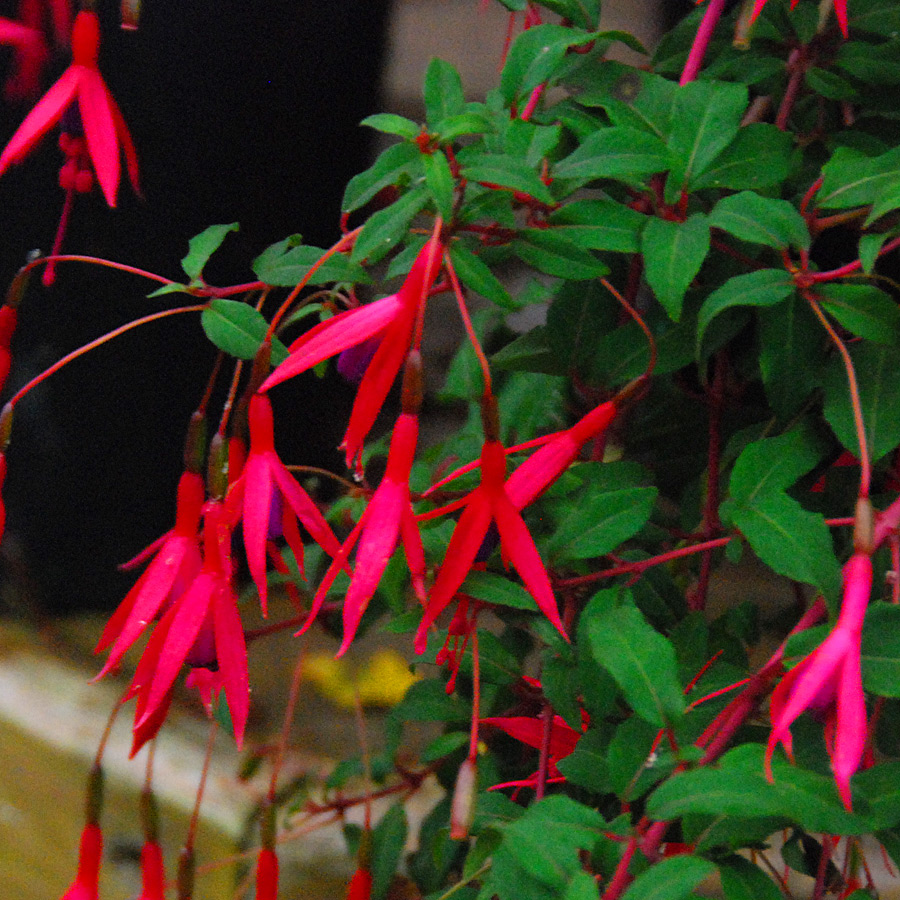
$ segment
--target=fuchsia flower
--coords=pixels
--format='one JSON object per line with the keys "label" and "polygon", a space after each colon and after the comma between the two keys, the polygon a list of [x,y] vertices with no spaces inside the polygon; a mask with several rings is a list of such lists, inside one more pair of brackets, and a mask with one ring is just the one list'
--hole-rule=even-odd
{"label": "fuchsia flower", "polygon": [[[834,0],[834,9],[842,32],[845,38],[848,37],[848,23],[847,0]],[[759,15],[766,4],[767,0],[756,0],[751,15],[750,21],[753,22]],[[797,4],[798,0],[792,0],[791,5],[792,10]]]}
{"label": "fuchsia flower", "polygon": [[283,534],[302,570],[304,555],[303,544],[298,525],[298,519],[317,543],[334,558],[341,552],[340,544],[318,508],[277,456],[274,446],[274,429],[271,402],[266,394],[256,394],[250,399],[249,410],[250,448],[239,479],[230,488],[225,502],[229,517],[236,522],[239,517],[242,524],[248,566],[259,594],[263,615],[267,614],[266,553],[273,532]]}
{"label": "fuchsia flower", "polygon": [[90,822],[85,825],[81,835],[77,873],[73,883],[60,900],[98,900],[99,880],[99,872],[102,859],[103,841],[102,833],[98,824]]}
{"label": "fuchsia flower", "polygon": [[108,659],[97,678],[101,678],[117,665],[126,651],[146,629],[177,597],[181,596],[200,571],[201,557],[198,541],[198,532],[205,496],[204,478],[196,473],[187,471],[182,474],[179,484],[175,527],[164,535],[126,566],[138,564],[155,553],[153,560],[112,616],[106,626],[94,652],[98,653],[113,645]]}
{"label": "fuchsia flower", "polygon": [[13,69],[4,86],[4,97],[9,100],[21,99],[35,93],[38,88],[41,70],[48,56],[48,52],[40,30],[27,24],[0,17],[0,44],[13,46],[15,50]]}
{"label": "fuchsia flower", "polygon": [[141,858],[142,890],[136,900],[165,900],[165,873],[162,849],[157,842],[148,840],[144,844],[141,851]]}
{"label": "fuchsia flower", "polygon": [[785,675],[772,693],[770,712],[773,726],[767,745],[765,760],[767,775],[772,780],[771,762],[775,747],[781,743],[792,758],[791,724],[807,709],[826,720],[826,742],[839,794],[848,811],[852,808],[849,780],[860,766],[867,739],[867,720],[860,665],[860,647],[863,622],[870,596],[873,576],[871,557],[857,551],[844,566],[842,607],[836,626],[820,646]]}
{"label": "fuchsia flower", "polygon": [[120,148],[125,157],[127,170],[135,191],[139,193],[137,157],[132,140],[120,110],[108,89],[98,69],[100,34],[99,20],[95,13],[83,11],[76,16],[72,32],[72,46],[73,62],[28,115],[0,156],[0,176],[14,163],[19,163],[76,102],[86,144],[87,153],[107,202],[111,207],[115,207],[120,174]]}
{"label": "fuchsia flower", "polygon": [[257,862],[256,875],[256,890],[255,897],[259,900],[277,900],[278,894],[279,868],[278,857],[273,848],[263,847],[260,852]]}
{"label": "fuchsia flower", "polygon": [[[565,779],[556,764],[574,751],[582,733],[569,726],[561,716],[555,715],[550,724],[549,762],[547,783],[561,782]],[[488,717],[480,719],[481,724],[493,725],[520,742],[539,750],[543,742],[545,723],[541,717],[512,716],[514,717]],[[526,779],[493,785],[491,790],[509,787],[535,787],[539,777],[535,774]]]}
{"label": "fuchsia flower", "polygon": [[414,459],[418,434],[418,417],[404,412],[398,419],[393,432],[385,475],[356,525],[334,559],[317,591],[309,618],[303,629],[308,628],[318,612],[340,568],[345,566],[354,546],[359,541],[353,575],[343,605],[344,637],[337,656],[341,656],[349,648],[364,613],[398,541],[402,539],[415,593],[425,603],[425,563],[423,547],[410,501],[409,478]]}
{"label": "fuchsia flower", "polygon": [[315,366],[322,361],[375,337],[381,341],[362,378],[341,447],[345,452],[348,466],[357,465],[364,440],[375,421],[410,348],[417,315],[439,271],[443,252],[443,244],[436,233],[419,253],[398,293],[342,313],[320,323],[296,340],[290,347],[290,355],[262,385],[262,392]]}
{"label": "fuchsia flower", "polygon": [[231,536],[221,502],[209,501],[204,508],[202,567],[187,589],[172,604],[157,626],[145,650],[129,690],[129,696],[139,696],[134,729],[146,740],[150,736],[140,729],[150,723],[158,726],[159,714],[168,704],[172,687],[183,664],[207,668],[213,671],[227,698],[237,746],[241,748],[249,707],[249,683],[246,646],[233,585],[230,551]]}
{"label": "fuchsia flower", "polygon": [[511,561],[540,609],[564,637],[565,633],[548,575],[532,538],[505,486],[506,460],[504,448],[498,440],[488,438],[483,445],[481,459],[482,482],[467,498],[464,510],[454,531],[442,565],[431,591],[428,604],[415,638],[416,653],[424,652],[427,640],[427,630],[452,600],[472,566],[492,522],[496,524],[504,557]]}

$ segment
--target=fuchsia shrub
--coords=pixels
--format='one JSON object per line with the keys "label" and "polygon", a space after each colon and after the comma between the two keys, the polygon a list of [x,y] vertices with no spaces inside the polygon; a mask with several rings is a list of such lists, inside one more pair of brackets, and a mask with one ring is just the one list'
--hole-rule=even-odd
{"label": "fuchsia shrub", "polygon": [[[63,358],[8,399],[0,420],[3,451],[14,437],[16,409],[35,385],[97,346],[161,317],[196,314],[220,355],[203,401],[186,427],[184,466],[171,529],[127,565],[143,570],[99,639],[103,676],[122,665],[140,635],[150,635],[122,701],[135,700],[134,753],[162,730],[180,677],[249,755],[257,752],[245,733],[252,698],[247,659],[273,630],[325,628],[341,655],[368,629],[407,634],[419,679],[386,718],[381,749],[342,761],[327,783],[325,804],[302,803],[278,781],[297,690],[272,765],[256,872],[258,897],[278,896],[278,848],[303,816],[364,806],[365,827],[346,829],[355,865],[348,898],[441,897],[679,900],[715,874],[727,898],[785,896],[788,869],[808,876],[811,896],[875,896],[859,835],[874,835],[888,857],[900,858],[900,495],[900,288],[893,277],[900,245],[900,111],[895,98],[900,52],[900,0],[749,0],[727,12],[723,0],[702,4],[635,68],[607,58],[618,43],[646,53],[629,34],[599,30],[600,0],[506,0],[512,29],[497,87],[484,102],[467,101],[457,71],[435,59],[424,76],[425,123],[383,113],[363,122],[398,139],[346,187],[341,239],[326,251],[289,238],[262,251],[252,264],[258,281],[219,289],[204,281],[203,267],[237,225],[214,225],[191,241],[182,284],[111,261],[59,255],[41,258],[20,271],[0,312],[4,377],[14,359],[16,311],[33,290],[31,271],[84,262],[124,269],[159,283],[156,304],[187,293],[189,305],[167,305]],[[96,181],[114,207],[122,155],[137,191],[137,158],[121,114],[99,74],[97,16],[86,10],[74,17],[73,64],[31,112],[0,158],[0,174],[62,121],[66,208]],[[329,510],[317,499],[316,473],[275,453],[271,391],[331,359],[359,385],[342,446],[349,477],[333,475],[345,493]],[[441,293],[454,297],[468,338],[443,378],[443,398],[469,405],[467,421],[438,445],[421,445],[425,371],[435,375],[423,337],[435,324],[429,301]],[[708,608],[713,575],[736,578],[733,564],[750,552],[798,598],[767,662],[757,651],[766,598],[750,597],[715,615]],[[65,897],[94,898],[101,846],[99,802],[91,802],[76,881]],[[447,790],[407,857],[404,800],[433,775]],[[248,581],[265,617],[276,584],[294,608],[262,631],[248,632],[241,582]],[[145,809],[144,898],[164,896],[156,820]],[[405,721],[444,723],[416,766],[398,762]],[[23,21],[0,28],[19,55],[18,86],[45,40]],[[533,302],[546,306],[546,322],[516,334],[505,319]],[[193,830],[188,834],[174,891],[188,898],[194,886]],[[844,233],[848,259],[823,259],[821,235]],[[351,774],[365,774],[367,787],[350,802],[338,791]],[[787,836],[782,860],[767,856],[767,837],[779,830]],[[398,801],[377,823],[369,809],[374,794]],[[513,263],[526,279],[518,294],[503,279]],[[225,405],[212,409],[213,385],[229,384]],[[373,438],[380,415],[395,419],[387,437]]]}

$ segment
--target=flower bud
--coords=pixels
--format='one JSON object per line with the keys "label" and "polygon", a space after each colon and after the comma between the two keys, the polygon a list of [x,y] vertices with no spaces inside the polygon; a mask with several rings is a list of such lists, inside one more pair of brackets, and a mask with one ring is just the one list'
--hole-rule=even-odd
{"label": "flower bud", "polygon": [[176,877],[177,891],[177,900],[192,900],[193,894],[195,875],[195,861],[193,849],[186,846],[181,851],[179,857],[177,879]]}
{"label": "flower bud", "polygon": [[477,762],[472,756],[463,761],[458,773],[451,802],[450,835],[451,840],[467,840],[472,823],[475,809],[477,786]]}
{"label": "flower bud", "polygon": [[871,556],[874,551],[874,514],[871,502],[868,497],[859,497],[856,502],[853,539],[855,552]]}
{"label": "flower bud", "polygon": [[195,473],[202,472],[204,459],[207,449],[207,420],[203,413],[198,410],[192,414],[185,439],[184,452],[184,465],[186,470]]}
{"label": "flower bud", "polygon": [[402,384],[401,407],[404,414],[417,415],[421,407],[424,391],[423,386],[424,380],[421,353],[414,349],[408,353],[405,365]]}

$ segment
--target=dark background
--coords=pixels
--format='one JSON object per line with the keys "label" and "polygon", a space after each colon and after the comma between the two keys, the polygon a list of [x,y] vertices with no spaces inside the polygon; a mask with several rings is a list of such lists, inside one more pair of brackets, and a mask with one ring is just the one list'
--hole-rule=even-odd
{"label": "dark background", "polygon": [[[250,262],[266,245],[298,231],[308,243],[326,246],[336,238],[340,199],[347,180],[371,162],[370,130],[358,128],[359,120],[377,108],[389,0],[153,0],[145,3],[137,32],[119,29],[117,4],[98,5],[104,31],[100,67],[126,118],[138,150],[144,199],[135,198],[123,171],[118,209],[108,210],[99,192],[78,197],[63,252],[84,253],[129,263],[178,279],[188,239],[211,224],[238,221],[241,227],[205,271],[210,283],[222,285],[253,280]],[[54,376],[17,407],[4,499],[8,510],[7,532],[0,555],[1,604],[23,610],[62,612],[115,605],[134,580],[114,568],[171,526],[186,423],[204,389],[215,356],[194,314],[158,322],[116,341]],[[130,319],[190,300],[183,294],[148,300],[151,283],[105,269],[71,264],[59,267],[56,285],[46,290],[35,277],[21,310],[7,395],[65,353]],[[0,284],[6,286],[31,249],[51,247],[63,199],[56,177],[62,160],[55,129],[26,161],[0,178]],[[279,418],[290,441],[285,451],[293,462],[334,464],[343,424],[332,393],[325,409],[300,386],[278,391]],[[5,143],[31,106],[3,108],[0,136]],[[44,77],[47,88],[68,64],[68,53],[56,53]]]}

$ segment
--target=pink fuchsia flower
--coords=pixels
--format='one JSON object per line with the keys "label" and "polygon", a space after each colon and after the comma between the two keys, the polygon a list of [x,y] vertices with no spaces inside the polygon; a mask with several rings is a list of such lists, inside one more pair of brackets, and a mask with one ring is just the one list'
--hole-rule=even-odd
{"label": "pink fuchsia flower", "polygon": [[608,401],[593,409],[567,430],[560,432],[521,464],[506,481],[506,491],[514,506],[520,510],[529,505],[562,475],[577,458],[584,444],[589,440],[603,433],[615,417],[618,408],[613,401]]}
{"label": "pink fuchsia flower", "polygon": [[186,470],[179,481],[175,527],[160,538],[125,567],[136,565],[153,556],[153,560],[109,620],[94,651],[98,653],[112,646],[108,660],[96,678],[101,678],[117,665],[124,654],[153,621],[173,603],[191,584],[201,568],[201,555],[198,542],[198,532],[205,496],[205,485],[201,475]]}
{"label": "pink fuchsia flower", "polygon": [[423,547],[410,501],[409,478],[414,459],[418,434],[418,416],[404,412],[397,420],[391,440],[386,472],[358,522],[334,559],[317,591],[309,618],[303,630],[309,627],[320,608],[340,568],[345,566],[354,546],[358,544],[353,574],[343,605],[344,638],[336,656],[341,656],[349,648],[363,615],[399,540],[402,541],[416,594],[425,603],[425,563]]}
{"label": "pink fuchsia flower", "polygon": [[857,551],[844,566],[842,607],[836,626],[820,646],[785,675],[772,693],[770,712],[773,726],[767,745],[765,760],[767,775],[772,780],[771,762],[775,747],[781,743],[792,758],[791,724],[806,710],[825,719],[826,741],[839,794],[848,811],[852,806],[849,780],[860,766],[865,748],[868,731],[860,661],[862,626],[872,587],[872,564],[869,555]]}
{"label": "pink fuchsia flower", "polygon": [[120,151],[124,154],[129,177],[135,190],[139,193],[137,157],[131,137],[119,108],[109,91],[98,69],[100,34],[99,21],[95,13],[82,11],[76,17],[72,33],[73,62],[28,115],[0,156],[0,175],[27,155],[52,126],[76,103],[88,155],[106,200],[111,207],[115,207],[121,168]]}
{"label": "pink fuchsia flower", "polygon": [[279,865],[277,855],[273,848],[263,847],[260,852],[257,862],[256,875],[256,890],[255,897],[259,900],[278,900]]}
{"label": "pink fuchsia flower", "polygon": [[93,822],[89,822],[85,826],[81,834],[77,874],[72,884],[59,900],[98,900],[99,880],[99,872],[102,859],[103,843],[102,833],[99,825]]}
{"label": "pink fuchsia flower", "polygon": [[129,690],[129,696],[139,696],[134,731],[145,740],[152,736],[146,726],[153,723],[157,731],[161,722],[159,711],[164,710],[170,700],[171,689],[183,664],[203,667],[213,671],[226,696],[237,745],[241,747],[249,709],[249,683],[246,646],[232,581],[230,550],[231,536],[221,503],[212,501],[206,504],[204,515],[202,567],[186,591],[176,599],[157,626],[145,650]]}
{"label": "pink fuchsia flower", "polygon": [[141,851],[141,862],[142,890],[136,900],[165,900],[165,875],[163,855],[161,847],[157,842],[148,840],[144,844]]}
{"label": "pink fuchsia flower", "polygon": [[504,448],[498,440],[488,438],[484,443],[481,456],[481,483],[467,498],[463,512],[451,538],[444,560],[430,594],[428,604],[416,635],[415,646],[417,654],[425,651],[427,639],[427,630],[453,599],[473,564],[492,523],[496,525],[504,559],[511,561],[540,609],[564,637],[565,633],[548,575],[530,533],[510,497],[505,486],[506,460]]}
{"label": "pink fuchsia flower", "polygon": [[[561,716],[553,716],[550,725],[548,783],[561,782],[565,780],[557,765],[559,761],[567,757],[574,751],[582,733],[569,726]],[[544,737],[545,723],[542,717],[515,717],[488,717],[480,719],[480,723],[491,725],[500,729],[510,736],[528,746],[540,750]],[[510,787],[535,787],[539,777],[535,774],[526,779],[493,785],[492,790]]]}
{"label": "pink fuchsia flower", "polygon": [[250,399],[249,410],[250,448],[239,479],[231,486],[226,499],[226,508],[232,521],[241,520],[248,566],[259,594],[263,615],[267,614],[266,554],[273,535],[283,534],[302,570],[304,555],[298,520],[325,552],[334,557],[340,553],[340,544],[318,508],[279,459],[274,446],[274,428],[271,402],[266,394],[256,394]]}
{"label": "pink fuchsia flower", "polygon": [[294,342],[289,349],[289,356],[262,385],[262,392],[313,367],[324,360],[374,338],[378,338],[379,344],[363,375],[341,447],[345,452],[348,467],[357,465],[365,438],[372,427],[410,349],[417,316],[440,270],[443,248],[439,233],[435,233],[418,254],[400,290],[395,294],[339,314],[317,325]]}

